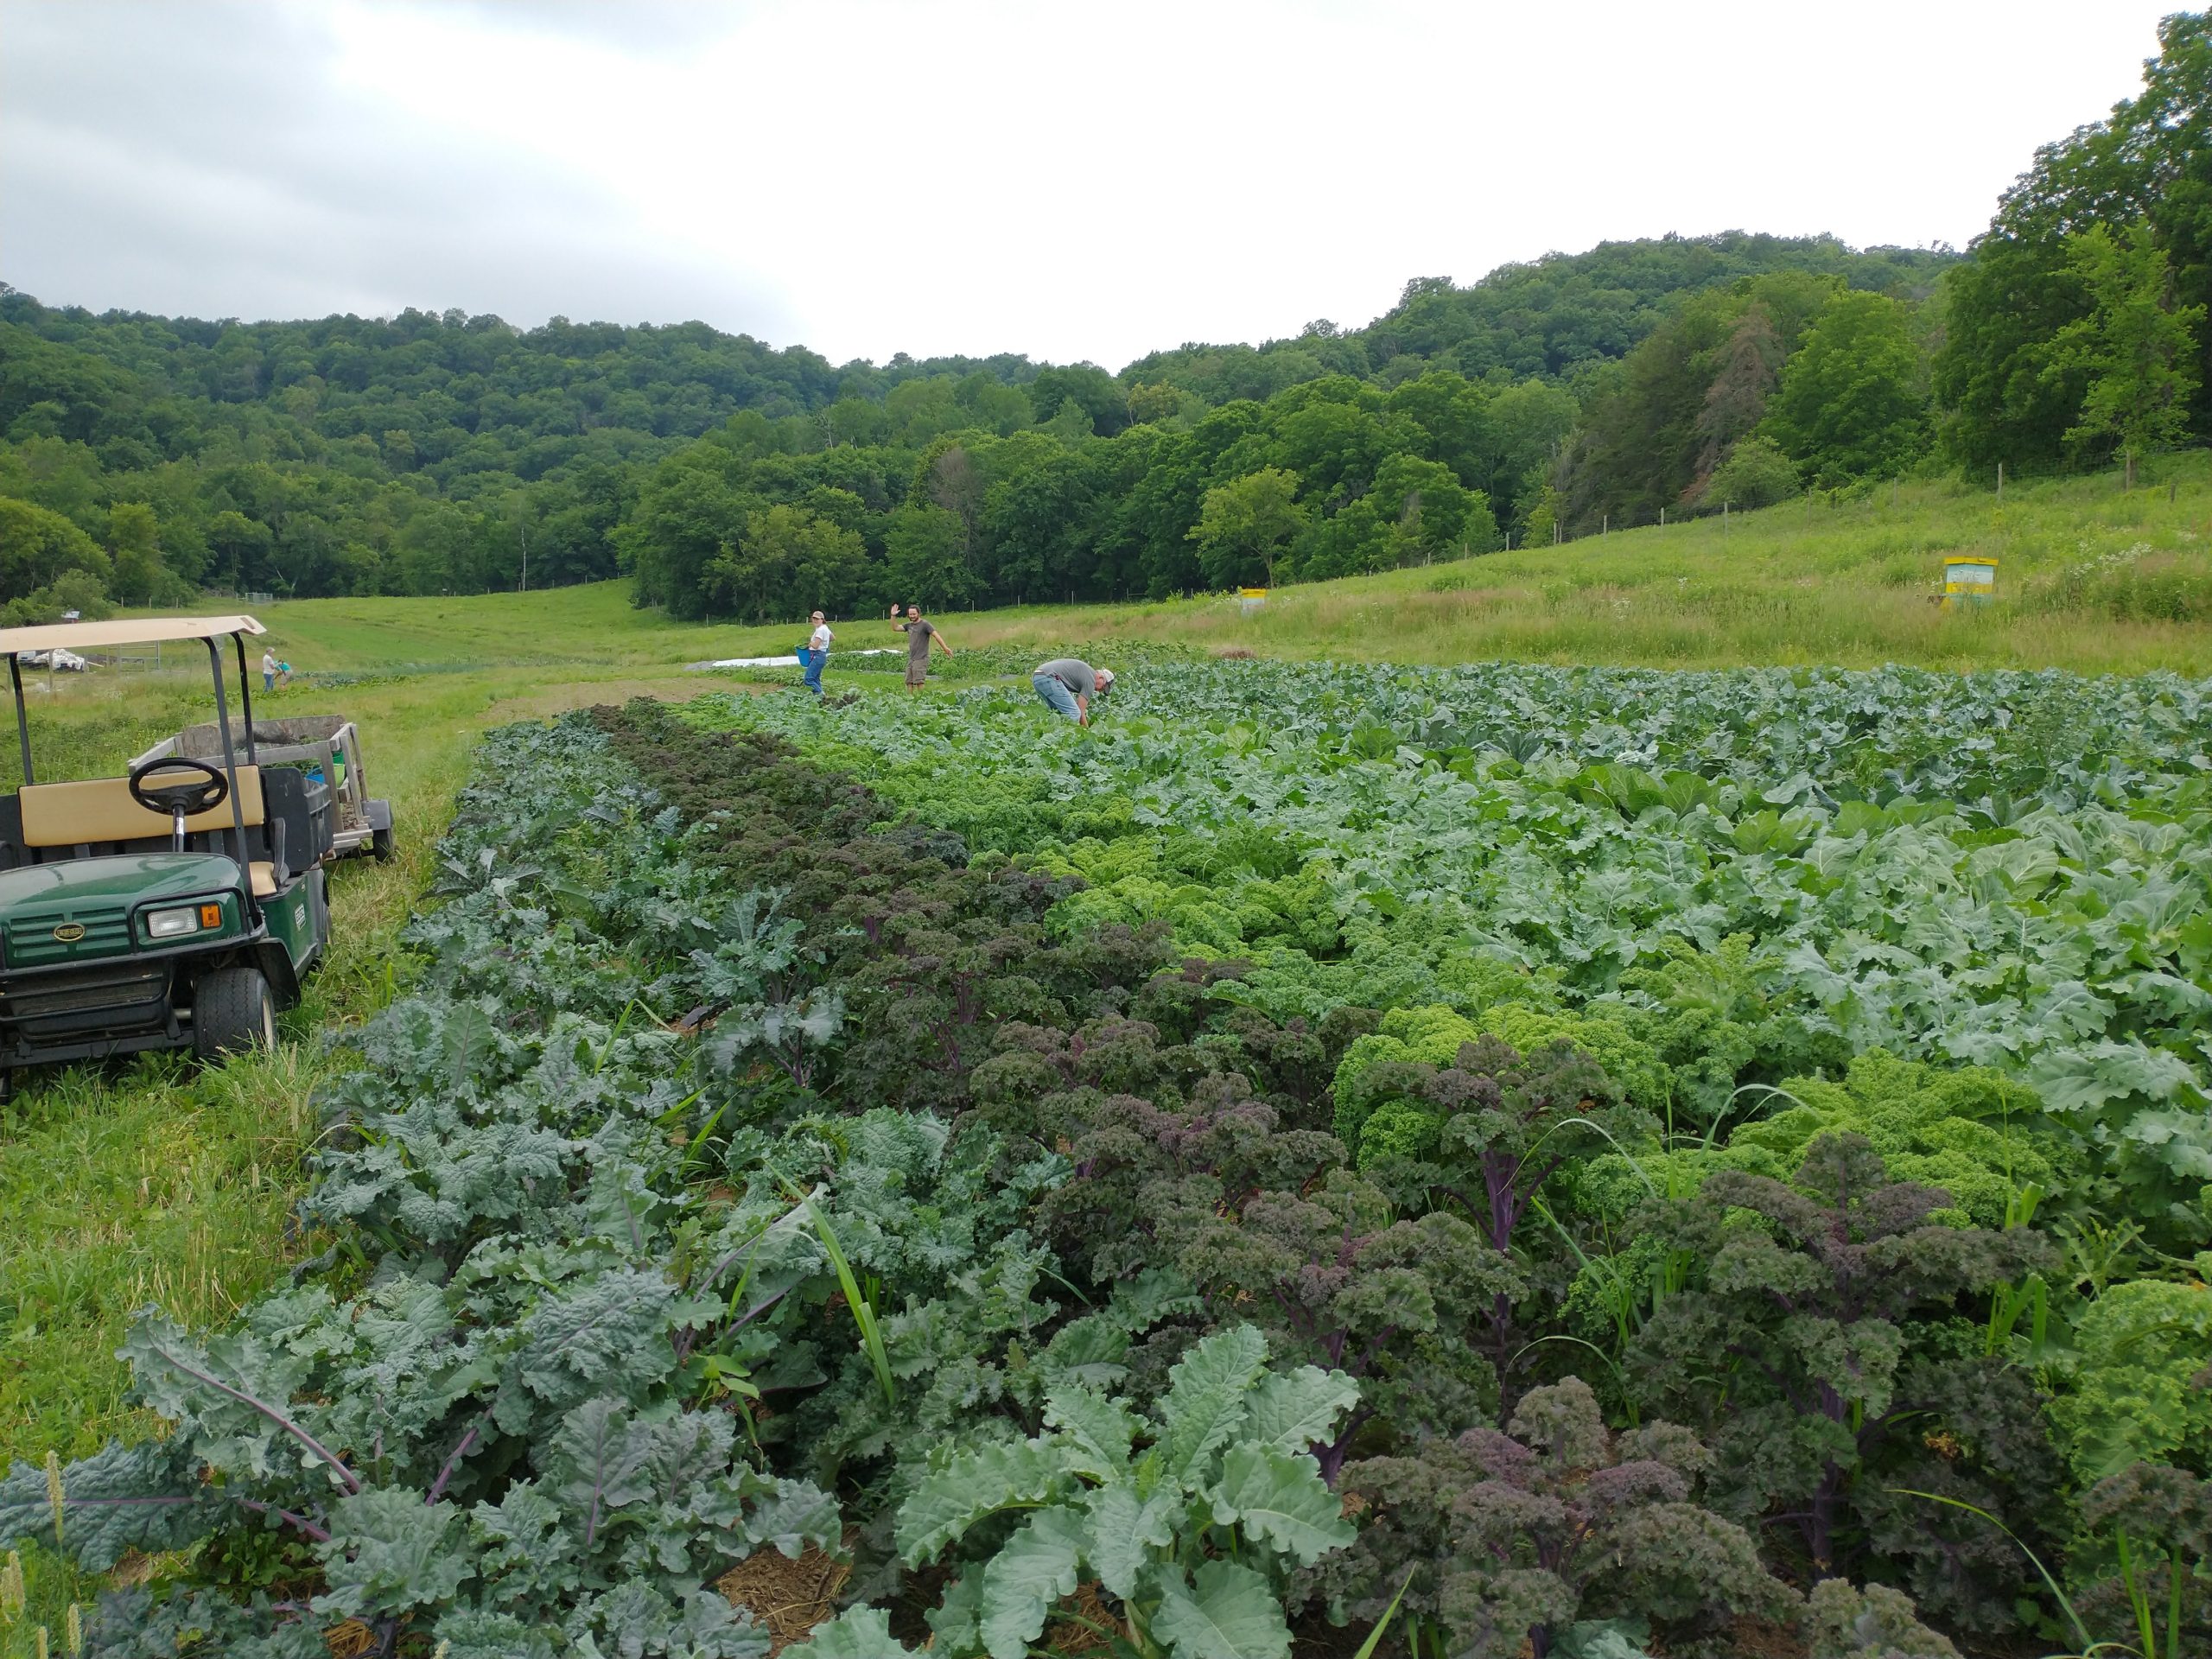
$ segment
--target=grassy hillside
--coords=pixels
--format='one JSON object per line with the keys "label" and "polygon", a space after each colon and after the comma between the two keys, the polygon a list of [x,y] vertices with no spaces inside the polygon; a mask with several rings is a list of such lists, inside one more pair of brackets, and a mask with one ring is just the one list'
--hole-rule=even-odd
{"label": "grassy hillside", "polygon": [[[2004,499],[1952,480],[1912,483],[1832,505],[1821,499],[1437,566],[1281,590],[1257,618],[1220,598],[1122,606],[1033,607],[938,618],[955,646],[1154,640],[1281,655],[1440,663],[1497,658],[1684,667],[1765,663],[1911,664],[1939,668],[2059,666],[2087,672],[2189,670],[2212,661],[2212,463],[2194,455],[2172,460],[2156,483],[2127,493],[2110,475],[2011,486]],[[678,624],[631,607],[626,583],[608,582],[523,595],[303,601],[263,608],[282,650],[302,673],[377,674],[533,667],[556,679],[622,671],[664,672],[703,658],[785,652],[803,635],[798,619],[763,629]],[[1929,602],[1947,552],[1991,555],[2000,559],[1997,602],[1974,613],[1946,613]],[[897,643],[887,623],[871,617],[839,626],[840,650]]]}

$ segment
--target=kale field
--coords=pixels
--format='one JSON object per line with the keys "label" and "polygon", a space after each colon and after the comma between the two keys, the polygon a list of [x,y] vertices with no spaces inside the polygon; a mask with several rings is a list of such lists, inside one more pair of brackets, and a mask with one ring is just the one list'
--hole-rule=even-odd
{"label": "kale field", "polygon": [[0,1482],[14,1605],[71,1573],[105,1587],[68,1629],[92,1655],[731,1659],[1112,1653],[1155,1659],[1883,1658],[2212,1651],[2212,681],[1998,672],[1370,667],[1136,652],[1095,728],[1063,724],[1022,687],[977,683],[948,696],[731,694],[567,715],[491,735],[412,926],[404,994],[344,1036],[299,1220],[317,1255],[213,1332],[145,1315],[127,1338],[136,1401],[168,1432]]}

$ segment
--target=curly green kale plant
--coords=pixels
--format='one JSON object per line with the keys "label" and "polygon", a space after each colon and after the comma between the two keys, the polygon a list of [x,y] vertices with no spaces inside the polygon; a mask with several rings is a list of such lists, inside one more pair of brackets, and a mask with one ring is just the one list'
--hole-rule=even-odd
{"label": "curly green kale plant", "polygon": [[1615,1014],[1653,1046],[1670,1071],[1670,1121],[1676,1128],[1713,1126],[1732,1114],[1741,1082],[1771,1083],[1780,1077],[1847,1065],[1851,1049],[1832,1033],[1821,1033],[1800,1013],[1783,1012],[1762,975],[1751,934],[1730,933],[1704,950],[1679,935],[1662,938],[1656,960],[1643,960],[1621,974],[1619,992],[1592,1001],[1591,1007]]}
{"label": "curly green kale plant", "polygon": [[2047,1194],[2064,1185],[2072,1160],[2045,1118],[2031,1090],[1986,1066],[1940,1068],[1905,1061],[1878,1049],[1854,1058],[1840,1082],[1802,1077],[1785,1080],[1774,1101],[1781,1109],[1734,1129],[1722,1149],[1676,1154],[1694,1167],[1719,1166],[1786,1180],[1801,1164],[1812,1141],[1823,1133],[1853,1133],[1864,1136],[1895,1179],[1943,1190],[1961,1217],[1982,1227],[2002,1228],[2014,1197],[2031,1185]]}
{"label": "curly green kale plant", "polygon": [[1815,1585],[1809,1596],[1803,1625],[1811,1659],[1958,1659],[1957,1649],[1948,1639],[1917,1621],[1914,1602],[1901,1592],[1876,1583],[1859,1588],[1841,1579],[1827,1579]]}
{"label": "curly green kale plant", "polygon": [[949,1545],[963,1544],[967,1562],[932,1619],[939,1652],[1023,1659],[1060,1600],[1090,1579],[1120,1607],[1123,1637],[1142,1655],[1175,1659],[1287,1659],[1291,1640],[1283,1605],[1290,1573],[1351,1542],[1354,1532],[1305,1446],[1325,1438],[1357,1395],[1349,1379],[1311,1367],[1270,1374],[1265,1338],[1243,1325],[1205,1338],[1173,1368],[1169,1387],[1149,1419],[1082,1383],[1063,1383],[1046,1394],[1047,1433],[1020,1442],[988,1444],[943,1457],[919,1481],[897,1516],[898,1547],[912,1568],[931,1562]]}
{"label": "curly green kale plant", "polygon": [[2212,1476],[2212,1389],[2202,1376],[2212,1352],[2212,1287],[2199,1281],[2183,1283],[2144,1279],[2108,1287],[2075,1320],[2071,1375],[2050,1406],[2050,1415],[2077,1477],[2088,1483],[2120,1472],[2135,1461],[2169,1463]]}
{"label": "curly green kale plant", "polygon": [[1368,1147],[1362,1134],[1370,1116],[1401,1093],[1404,1074],[1389,1071],[1370,1081],[1370,1071],[1395,1064],[1447,1068],[1457,1065],[1462,1048],[1490,1039],[1530,1057],[1562,1043],[1592,1058],[1610,1080],[1605,1099],[1625,1097],[1641,1105],[1662,1103],[1669,1091],[1663,1069],[1647,1044],[1629,1027],[1646,1019],[1643,1010],[1613,1006],[1589,1014],[1573,1014],[1523,994],[1490,1004],[1471,1016],[1442,1005],[1400,1007],[1385,1014],[1374,1033],[1359,1038],[1346,1050],[1334,1078],[1335,1128],[1364,1166],[1386,1152]]}

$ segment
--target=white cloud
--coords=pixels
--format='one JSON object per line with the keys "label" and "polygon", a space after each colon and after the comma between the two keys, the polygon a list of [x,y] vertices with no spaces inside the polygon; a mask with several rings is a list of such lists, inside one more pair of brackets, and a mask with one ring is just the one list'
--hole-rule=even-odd
{"label": "white cloud", "polygon": [[181,6],[3,0],[8,51],[0,60],[0,257],[9,280],[50,302],[253,316],[456,304],[531,323],[549,315],[709,322],[845,357],[1007,350],[1116,365],[1156,346],[1287,334],[1316,315],[1363,322],[1416,274],[1471,278],[1501,263],[1623,238],[1738,227],[1910,245],[1972,238],[2034,149],[2131,93],[2168,1],[1812,8],[1758,4],[1256,3],[1256,0],[931,5],[827,0],[797,5],[522,3]]}

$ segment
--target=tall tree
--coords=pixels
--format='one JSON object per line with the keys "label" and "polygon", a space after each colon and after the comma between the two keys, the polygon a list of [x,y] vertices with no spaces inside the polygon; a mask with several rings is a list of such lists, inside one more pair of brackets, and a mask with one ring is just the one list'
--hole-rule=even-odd
{"label": "tall tree", "polygon": [[779,615],[801,615],[815,607],[836,613],[845,609],[860,585],[865,565],[865,552],[860,537],[799,507],[778,503],[749,512],[740,537],[722,543],[702,572],[702,584],[710,610],[761,622]]}
{"label": "tall tree", "polygon": [[1640,343],[1619,366],[1617,383],[1591,400],[1562,461],[1562,483],[1569,519],[1577,530],[1596,531],[1606,518],[1615,525],[1650,522],[1677,500],[1694,477],[1700,442],[1696,426],[1712,378],[1712,353],[1728,338],[1738,302],[1726,294],[1700,296]]}
{"label": "tall tree", "polygon": [[919,604],[930,611],[970,605],[979,594],[963,550],[967,534],[957,515],[930,501],[910,501],[891,516],[886,534],[887,561],[884,581],[893,602]]}
{"label": "tall tree", "polygon": [[918,495],[954,515],[961,525],[960,555],[972,574],[976,569],[979,535],[988,483],[969,448],[957,441],[942,441],[925,453],[918,472]]}
{"label": "tall tree", "polygon": [[1282,468],[1266,467],[1205,492],[1198,520],[1187,534],[1198,546],[1205,577],[1216,587],[1225,588],[1249,582],[1255,574],[1272,587],[1276,559],[1306,524],[1307,513],[1298,499],[1298,476]]}
{"label": "tall tree", "polygon": [[1391,456],[1377,471],[1375,486],[1368,496],[1381,518],[1392,526],[1395,565],[1422,563],[1490,550],[1498,545],[1497,526],[1482,493],[1465,489],[1448,467],[1403,453]]}
{"label": "tall tree", "polygon": [[2145,223],[2130,227],[2118,237],[2100,223],[2069,238],[2069,267],[2088,296],[2088,313],[2059,330],[2053,341],[2053,372],[2081,371],[2087,378],[2078,422],[2066,435],[2069,442],[2096,450],[2119,449],[2126,457],[2128,485],[2133,487],[2137,461],[2143,451],[2176,442],[2186,429],[2189,405],[2199,382],[2195,338],[2205,318],[2203,305],[2176,306],[2169,261]]}
{"label": "tall tree", "polygon": [[1719,368],[1707,390],[1694,426],[1699,441],[1694,475],[1687,493],[1693,500],[1702,493],[1705,484],[1732,445],[1759,424],[1779,381],[1785,346],[1766,305],[1755,302],[1744,311],[1719,352]]}
{"label": "tall tree", "polygon": [[[2091,298],[2075,272],[2069,238],[2099,224],[2115,233],[2142,222],[2167,252],[2176,309],[2185,314],[2212,301],[2212,15],[2183,12],[2160,24],[2161,54],[2145,66],[2144,90],[2109,115],[2037,151],[2033,166],[2004,197],[1989,230],[1972,248],[1972,262],[1949,279],[1945,334],[1932,383],[1945,412],[1943,442],[1953,457],[1980,467],[2004,461],[2017,467],[2056,463],[2067,454],[2087,390],[2088,370],[2056,345],[2059,335],[2089,315]],[[2212,429],[2204,366],[2208,330],[2196,324],[2193,347],[2199,369],[2188,412],[2190,430]]]}
{"label": "tall tree", "polygon": [[123,604],[150,604],[163,572],[158,545],[157,523],[153,510],[143,503],[125,502],[114,505],[109,511],[109,533],[111,563],[109,592]]}
{"label": "tall tree", "polygon": [[1927,401],[1921,353],[1912,334],[1908,308],[1897,301],[1876,294],[1845,293],[1833,300],[1785,366],[1765,429],[1808,476],[1852,478],[1891,474],[1916,457],[1925,445]]}
{"label": "tall tree", "polygon": [[105,582],[111,567],[107,555],[87,536],[62,515],[32,503],[0,497],[0,601],[19,600],[50,585],[67,572],[81,572],[97,582]]}

